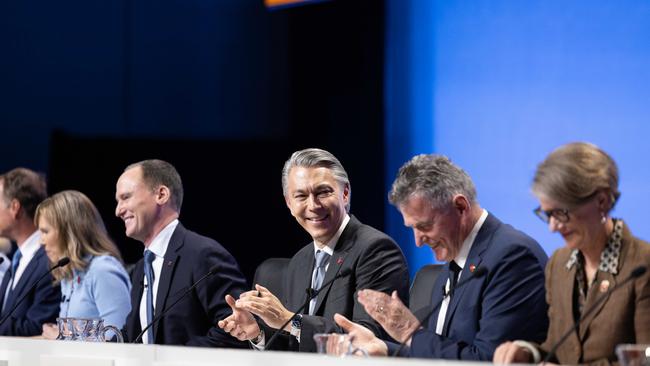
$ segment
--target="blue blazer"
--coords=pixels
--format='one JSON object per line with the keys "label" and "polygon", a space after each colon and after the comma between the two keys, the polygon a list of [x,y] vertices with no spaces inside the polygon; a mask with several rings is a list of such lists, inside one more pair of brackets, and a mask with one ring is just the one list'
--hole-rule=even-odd
{"label": "blue blazer", "polygon": [[[51,268],[43,247],[40,247],[30,261],[15,287],[11,297],[7,301],[2,315],[3,319],[9,311],[23,295],[28,294],[24,301],[18,306],[12,316],[0,326],[0,335],[7,336],[32,336],[42,334],[42,323],[54,323],[59,311],[61,295],[59,286],[53,286],[53,277],[49,275],[45,276],[32,291],[28,292],[38,279]],[[0,288],[0,305],[4,300],[4,296],[11,277],[6,275],[3,279]]]}
{"label": "blue blazer", "polygon": [[[215,241],[186,229],[179,223],[173,233],[166,251],[158,285],[155,309],[155,317],[175,301],[196,281],[207,273],[214,265],[218,265],[218,272],[205,280],[176,305],[157,323],[153,326],[154,340],[156,344],[201,346],[214,347],[247,347],[247,343],[239,341],[216,326],[218,321],[230,315],[232,311],[225,301],[225,295],[230,294],[236,298],[249,288],[234,258],[225,248]],[[131,311],[127,318],[123,333],[127,342],[132,342],[141,331],[139,311],[143,293],[144,263],[142,258],[137,264],[132,277]]]}
{"label": "blue blazer", "polygon": [[[410,349],[410,357],[491,361],[496,347],[504,341],[520,339],[538,342],[545,340],[548,324],[544,285],[544,270],[547,260],[546,254],[536,241],[525,234],[502,222],[490,214],[482,226],[472,246],[460,278],[463,280],[471,275],[471,268],[485,267],[488,271],[484,276],[470,280],[465,286],[458,288],[452,298],[448,308],[442,336],[435,334],[438,311],[430,317],[427,327],[414,333]],[[438,304],[443,298],[443,288],[449,276],[449,267],[446,263],[434,286],[433,304]]]}

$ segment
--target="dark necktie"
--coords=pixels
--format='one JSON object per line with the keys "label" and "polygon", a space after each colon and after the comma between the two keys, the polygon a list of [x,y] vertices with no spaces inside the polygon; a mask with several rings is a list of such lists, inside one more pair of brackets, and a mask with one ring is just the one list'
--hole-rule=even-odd
{"label": "dark necktie", "polygon": [[[149,250],[145,250],[144,257],[144,270],[147,281],[146,307],[147,313],[147,324],[151,323],[153,319],[154,310],[153,303],[153,294],[154,274],[152,264],[156,257],[154,253]],[[153,336],[153,327],[150,327],[147,331],[147,343],[152,344],[154,339]]]}
{"label": "dark necktie", "polygon": [[5,295],[3,303],[3,311],[9,297],[12,296],[15,279],[15,275],[21,259],[22,258],[22,254],[20,250],[17,250],[14,254],[12,259],[11,268],[11,279],[8,285]]}
{"label": "dark necktie", "polygon": [[453,296],[454,291],[457,284],[459,275],[462,269],[456,262],[452,260],[449,264],[449,281],[450,279],[449,296]]}

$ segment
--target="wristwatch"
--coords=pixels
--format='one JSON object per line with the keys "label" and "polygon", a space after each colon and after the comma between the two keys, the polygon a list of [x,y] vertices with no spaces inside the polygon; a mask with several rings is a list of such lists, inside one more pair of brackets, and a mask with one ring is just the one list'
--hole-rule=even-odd
{"label": "wristwatch", "polygon": [[260,329],[259,335],[250,341],[255,344],[259,344],[264,338],[264,334],[263,330]]}
{"label": "wristwatch", "polygon": [[302,314],[296,314],[292,320],[291,323],[290,334],[295,337],[299,338],[301,330],[302,320]]}

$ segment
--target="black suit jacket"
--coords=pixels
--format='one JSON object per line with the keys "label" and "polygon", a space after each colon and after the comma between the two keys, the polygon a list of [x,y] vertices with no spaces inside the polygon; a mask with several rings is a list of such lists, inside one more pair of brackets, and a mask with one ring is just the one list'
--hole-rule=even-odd
{"label": "black suit jacket", "polygon": [[[10,298],[8,298],[2,315],[3,319],[9,311],[21,297],[28,293],[24,301],[18,306],[12,316],[0,326],[0,335],[7,336],[32,336],[42,334],[42,323],[54,323],[59,313],[59,308],[61,297],[60,286],[53,286],[53,277],[49,275],[45,276],[32,291],[28,292],[40,277],[44,275],[50,268],[49,262],[43,247],[40,247],[25,269]],[[0,287],[0,307],[4,300],[4,296],[11,277],[7,271]]]}
{"label": "black suit jacket", "polygon": [[[179,298],[195,282],[209,271],[214,265],[218,265],[218,272],[201,283],[153,326],[154,340],[155,344],[225,347],[246,347],[245,343],[238,341],[215,326],[217,321],[231,315],[231,310],[224,298],[227,293],[237,297],[248,288],[235,260],[229,252],[215,241],[186,229],[179,223],[173,233],[166,251],[158,285],[154,316],[158,316],[164,309]],[[128,316],[123,331],[126,341],[132,342],[141,331],[139,311],[141,299],[143,293],[144,263],[141,258],[133,272],[131,298],[132,310]]]}
{"label": "black suit jacket", "polygon": [[[300,342],[284,332],[271,349],[296,350],[307,352],[316,352],[316,347],[312,336],[317,333],[342,332],[333,321],[334,313],[339,313],[368,328],[378,337],[388,338],[380,325],[369,316],[358,301],[356,291],[363,289],[372,289],[390,294],[393,290],[397,290],[401,299],[408,302],[408,293],[409,279],[407,263],[399,247],[389,236],[359,221],[352,215],[334,249],[323,283],[332,280],[345,266],[353,269],[350,275],[335,280],[329,288],[324,288],[318,296],[314,316],[303,315]],[[304,304],[307,296],[305,289],[310,288],[314,264],[314,247],[313,242],[304,247],[291,259],[285,279],[283,304],[291,311],[295,311]],[[264,327],[267,341],[273,332],[270,328]]]}

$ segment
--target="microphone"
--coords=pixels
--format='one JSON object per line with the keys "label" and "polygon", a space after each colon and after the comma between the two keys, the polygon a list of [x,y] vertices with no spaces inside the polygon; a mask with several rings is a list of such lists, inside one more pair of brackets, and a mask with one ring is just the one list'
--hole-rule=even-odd
{"label": "microphone", "polygon": [[411,338],[415,332],[419,329],[422,324],[426,322],[435,311],[439,309],[443,302],[450,294],[452,292],[463,286],[469,282],[473,279],[482,277],[487,273],[487,269],[484,267],[477,267],[474,271],[470,273],[470,276],[458,282],[453,290],[449,293],[445,293],[442,299],[434,306],[431,309],[420,321],[420,325],[415,329],[409,333],[407,337],[400,343],[400,347],[390,356],[395,358],[403,349],[406,345],[407,340]]}
{"label": "microphone", "polygon": [[[220,266],[217,264],[212,266],[207,273],[195,282],[175,301],[156,316],[152,320],[138,335],[132,343],[136,343],[140,341],[143,336],[147,331],[150,328],[159,321],[170,310],[179,302],[183,299],[195,288],[202,282],[209,277],[216,273]],[[148,290],[149,291],[153,290],[150,287]]]}
{"label": "microphone", "polygon": [[321,291],[326,288],[331,287],[334,281],[340,278],[345,277],[351,274],[352,270],[350,267],[346,267],[339,272],[335,277],[321,285],[320,289],[314,289],[310,287],[306,289],[307,297],[304,304],[298,309],[294,313],[273,335],[265,345],[264,350],[269,349],[270,345],[273,344],[281,332],[298,314],[303,312],[309,305],[310,301],[318,296]]}
{"label": "microphone", "polygon": [[38,279],[26,293],[18,300],[7,314],[7,315],[0,320],[0,325],[2,325],[7,319],[11,317],[17,308],[25,299],[31,292],[35,290],[36,286],[40,283],[40,281],[48,275],[53,271],[58,268],[65,266],[70,263],[70,259],[68,257],[64,257],[59,260],[56,264],[40,277]]}
{"label": "microphone", "polygon": [[625,286],[629,282],[645,274],[647,270],[647,266],[639,266],[632,271],[629,277],[614,287],[609,291],[604,293],[582,314],[578,320],[553,346],[542,362],[542,365],[546,364],[555,354],[560,346],[564,343],[571,333],[574,332],[584,319],[599,307],[597,306],[607,299],[610,294]]}

